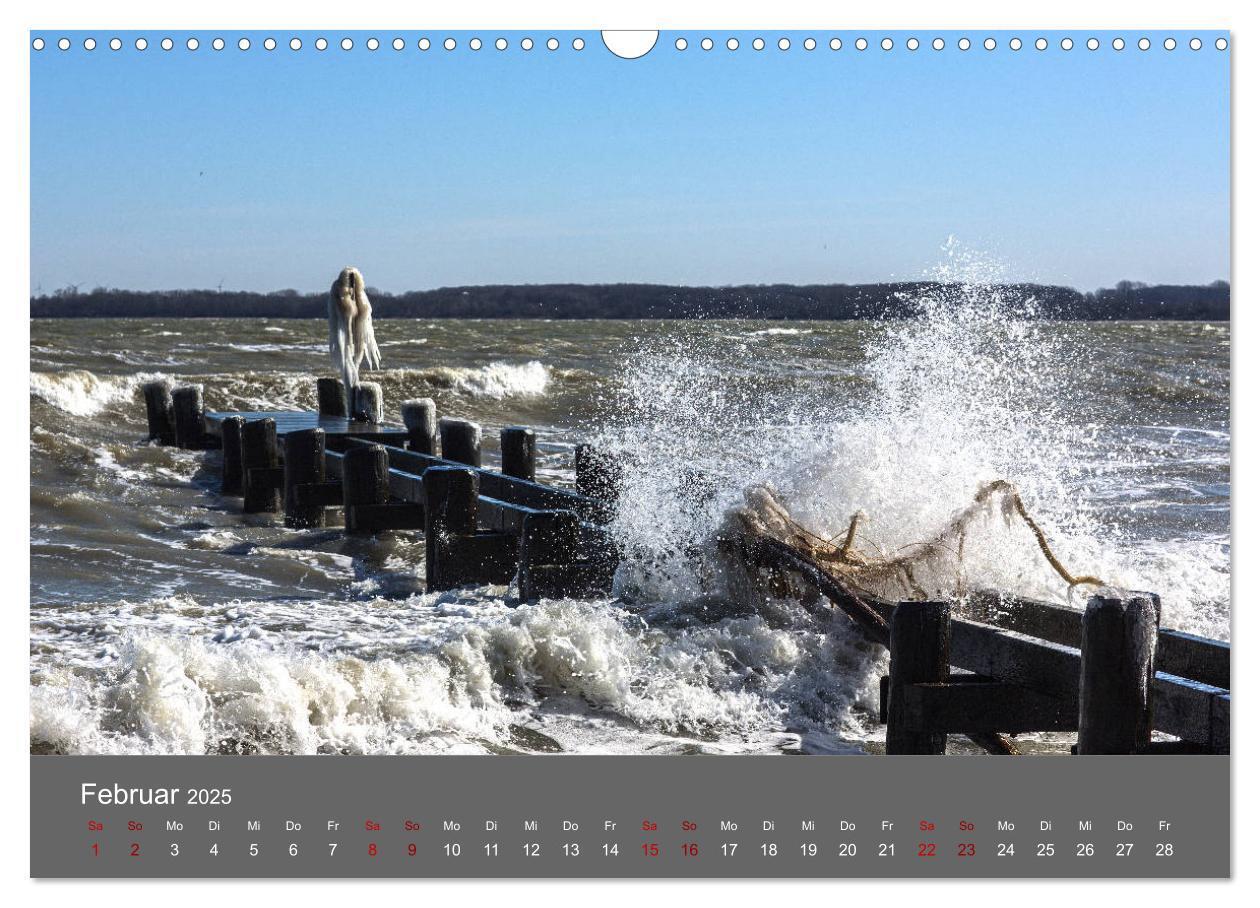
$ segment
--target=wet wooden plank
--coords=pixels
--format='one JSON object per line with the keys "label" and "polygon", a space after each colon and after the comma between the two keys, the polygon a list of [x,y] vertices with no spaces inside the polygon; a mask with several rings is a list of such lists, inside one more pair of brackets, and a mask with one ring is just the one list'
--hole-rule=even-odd
{"label": "wet wooden plank", "polygon": [[407,430],[379,424],[353,420],[343,417],[323,416],[313,411],[287,411],[207,411],[204,418],[207,433],[216,437],[220,435],[223,420],[229,417],[238,416],[248,421],[270,418],[275,421],[278,435],[320,427],[330,436],[347,436],[367,438],[373,441],[387,441],[401,445],[407,438]]}

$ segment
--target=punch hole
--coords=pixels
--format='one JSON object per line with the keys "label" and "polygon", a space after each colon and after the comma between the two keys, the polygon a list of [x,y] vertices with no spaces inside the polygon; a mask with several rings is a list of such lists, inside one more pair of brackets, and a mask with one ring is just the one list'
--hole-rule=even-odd
{"label": "punch hole", "polygon": [[554,37],[549,37],[546,43],[547,49],[554,52],[559,48],[559,41]]}
{"label": "punch hole", "polygon": [[426,51],[430,49],[431,45],[430,39],[426,37],[423,37],[418,40],[417,45],[418,49],[422,51]]}
{"label": "punch hole", "polygon": [[894,45],[892,39],[885,37],[881,42],[881,47],[885,52],[892,50]]}
{"label": "punch hole", "polygon": [[1216,39],[1215,46],[1219,51],[1223,51],[1227,49],[1229,45],[1227,40],[1224,37]]}
{"label": "punch hole", "polygon": [[1013,37],[1009,43],[1011,51],[1019,51],[1022,47],[1022,41],[1017,37]]}
{"label": "punch hole", "polygon": [[739,40],[733,37],[727,40],[726,45],[727,49],[731,51],[736,51],[739,47]]}
{"label": "punch hole", "polygon": [[402,51],[405,47],[405,41],[401,37],[397,37],[392,41],[391,45],[395,51]]}
{"label": "punch hole", "polygon": [[269,37],[264,40],[263,45],[264,49],[268,51],[274,51],[277,46],[276,39]]}
{"label": "punch hole", "polygon": [[932,48],[937,51],[942,51],[945,46],[945,42],[943,38],[937,37],[932,42]]}
{"label": "punch hole", "polygon": [[97,43],[95,39],[91,37],[89,37],[84,40],[83,44],[84,50],[91,51],[95,49]]}
{"label": "punch hole", "polygon": [[66,51],[70,48],[71,44],[68,38],[64,38],[59,39],[57,44],[58,48],[62,51]]}
{"label": "punch hole", "polygon": [[1046,38],[1040,36],[1035,42],[1035,46],[1038,51],[1045,51],[1048,47],[1048,42]]}
{"label": "punch hole", "polygon": [[174,43],[172,39],[168,37],[163,38],[160,45],[163,51],[169,51],[173,49]]}
{"label": "punch hole", "polygon": [[37,37],[32,40],[32,48],[37,51],[41,51],[44,49],[45,45],[44,39]]}
{"label": "punch hole", "polygon": [[1100,44],[1099,39],[1091,37],[1087,40],[1086,44],[1087,48],[1091,51],[1095,51],[1099,48]]}
{"label": "punch hole", "polygon": [[375,51],[379,49],[380,43],[376,37],[371,37],[366,41],[366,46],[369,51]]}
{"label": "punch hole", "polygon": [[148,44],[147,39],[141,37],[136,39],[135,46],[138,51],[143,51],[147,49]]}
{"label": "punch hole", "polygon": [[1071,38],[1064,37],[1060,43],[1061,49],[1065,51],[1069,51],[1073,49],[1074,44]]}
{"label": "punch hole", "polygon": [[1112,40],[1112,46],[1114,50],[1119,51],[1123,50],[1125,46],[1125,43],[1123,39],[1119,37]]}
{"label": "punch hole", "polygon": [[299,51],[302,47],[302,42],[298,37],[294,37],[290,39],[289,45],[290,49],[294,51]]}
{"label": "punch hole", "polygon": [[496,39],[495,45],[496,49],[502,52],[506,50],[508,46],[508,43],[506,39],[502,37]]}
{"label": "punch hole", "polygon": [[524,37],[521,41],[520,45],[523,50],[528,51],[532,49],[534,45],[533,39],[528,37]]}
{"label": "punch hole", "polygon": [[[110,40],[109,46],[112,51],[118,51],[123,47],[121,39],[115,37]],[[216,39],[217,46],[216,49],[222,49],[222,39]]]}
{"label": "punch hole", "polygon": [[995,39],[991,37],[984,39],[983,45],[986,51],[992,51],[996,49],[997,43]]}
{"label": "punch hole", "polygon": [[585,45],[584,39],[580,37],[573,38],[572,46],[573,50],[580,51],[584,49]]}
{"label": "punch hole", "polygon": [[1145,37],[1138,40],[1138,46],[1139,50],[1143,51],[1147,51],[1150,47],[1151,43],[1149,39]]}
{"label": "punch hole", "polygon": [[765,45],[765,41],[761,37],[757,37],[752,41],[752,46],[755,51],[760,51],[764,49]]}
{"label": "punch hole", "polygon": [[[654,48],[659,37],[659,32],[652,30],[605,30],[600,33],[604,46],[617,57],[628,60],[642,58]],[[702,42],[702,47],[708,51],[712,46],[712,40],[706,37]],[[686,40],[679,38],[683,45],[677,48],[681,50],[686,49]]]}
{"label": "punch hole", "polygon": [[1194,51],[1199,51],[1202,47],[1202,40],[1196,37],[1190,40],[1189,45],[1190,49]]}
{"label": "punch hole", "polygon": [[1165,40],[1163,46],[1166,51],[1173,51],[1176,47],[1176,42],[1174,38],[1170,37]]}
{"label": "punch hole", "polygon": [[482,46],[482,42],[480,38],[475,37],[470,40],[469,45],[470,49],[474,51],[479,51]]}
{"label": "punch hole", "polygon": [[343,51],[348,51],[352,49],[354,44],[353,40],[348,37],[344,37],[340,43],[340,46]]}
{"label": "punch hole", "polygon": [[832,51],[838,51],[842,49],[842,40],[838,37],[833,37],[829,42],[829,46]]}
{"label": "punch hole", "polygon": [[189,37],[186,42],[186,46],[189,51],[195,51],[199,49],[200,45],[198,39],[194,37]]}
{"label": "punch hole", "polygon": [[316,39],[315,43],[315,47],[317,51],[322,51],[326,50],[328,46],[328,42],[326,38],[321,37]]}
{"label": "punch hole", "polygon": [[704,51],[708,51],[712,49],[714,45],[713,39],[706,37],[701,41],[701,47]]}
{"label": "punch hole", "polygon": [[679,37],[675,42],[675,46],[678,51],[683,51],[687,49],[688,43],[685,38]]}
{"label": "punch hole", "polygon": [[969,49],[971,45],[970,39],[964,37],[959,40],[958,44],[958,48],[963,51],[965,51]]}
{"label": "punch hole", "polygon": [[915,51],[919,48],[920,44],[919,39],[912,37],[906,40],[906,45],[907,49],[911,51]]}
{"label": "punch hole", "polygon": [[791,40],[785,37],[781,37],[778,42],[777,45],[780,51],[786,51],[790,49],[791,45]]}
{"label": "punch hole", "polygon": [[859,51],[863,51],[868,48],[868,44],[867,40],[863,37],[859,37],[855,42],[855,48]]}
{"label": "punch hole", "polygon": [[816,40],[812,36],[804,40],[803,44],[805,51],[812,51],[816,48],[817,44]]}
{"label": "punch hole", "polygon": [[[212,40],[212,48],[216,51],[221,51],[225,48],[226,44],[223,38],[217,37]],[[113,42],[111,42],[111,47],[113,46]]]}
{"label": "punch hole", "polygon": [[444,49],[448,51],[453,51],[456,47],[457,41],[453,38],[449,37],[444,40],[443,45]]}

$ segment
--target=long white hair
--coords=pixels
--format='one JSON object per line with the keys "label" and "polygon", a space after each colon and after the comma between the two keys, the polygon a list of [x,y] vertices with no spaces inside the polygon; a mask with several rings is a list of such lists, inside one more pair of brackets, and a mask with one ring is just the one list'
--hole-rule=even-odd
{"label": "long white hair", "polygon": [[361,273],[354,267],[345,267],[331,286],[328,308],[330,358],[346,386],[348,395],[353,395],[353,387],[359,383],[359,366],[365,362],[369,370],[380,369],[381,355],[375,338],[372,320],[372,309]]}

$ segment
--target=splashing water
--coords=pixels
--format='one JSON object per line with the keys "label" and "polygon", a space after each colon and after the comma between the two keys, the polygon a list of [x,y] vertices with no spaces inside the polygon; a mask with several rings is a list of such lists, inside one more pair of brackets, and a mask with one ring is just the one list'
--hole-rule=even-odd
{"label": "splashing water", "polygon": [[[1088,389],[1107,379],[1108,359],[1091,348],[1088,333],[1065,334],[1024,289],[993,282],[987,264],[951,249],[954,258],[931,292],[911,299],[912,319],[873,324],[864,334],[860,364],[849,374],[830,375],[807,390],[785,387],[746,368],[757,357],[756,345],[666,342],[637,357],[616,407],[624,425],[601,439],[631,464],[615,528],[636,559],[622,574],[623,589],[653,596],[687,596],[707,587],[712,537],[728,507],[739,504],[744,489],[766,482],[777,489],[795,517],[825,539],[840,536],[859,509],[869,516],[859,536],[861,551],[887,557],[936,536],[985,484],[1002,478],[1014,484],[1069,571],[1099,575],[1111,585],[1159,592],[1165,601],[1165,623],[1221,637],[1228,631],[1228,551],[1201,543],[1145,550],[1095,503],[1121,483],[1139,481],[1145,457],[1123,433],[1105,432]],[[963,555],[934,559],[936,568],[914,578],[931,595],[949,596],[961,583],[1061,601],[1069,592],[1020,520],[1011,523],[996,511],[968,529]]]}

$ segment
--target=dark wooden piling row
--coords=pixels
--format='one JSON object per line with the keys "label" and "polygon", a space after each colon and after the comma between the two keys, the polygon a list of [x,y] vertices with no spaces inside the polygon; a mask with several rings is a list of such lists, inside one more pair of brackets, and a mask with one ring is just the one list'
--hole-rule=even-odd
{"label": "dark wooden piling row", "polygon": [[353,388],[353,410],[352,417],[356,420],[376,424],[383,422],[384,417],[383,393],[379,383],[373,382],[361,382]]}
{"label": "dark wooden piling row", "polygon": [[175,431],[175,443],[182,449],[201,450],[204,446],[204,406],[201,386],[182,386],[173,390],[172,397]]}
{"label": "dark wooden piling row", "polygon": [[248,513],[274,513],[281,509],[281,487],[283,483],[283,473],[279,466],[279,455],[275,421],[269,418],[246,421],[241,434],[243,482],[243,512]]}
{"label": "dark wooden piling row", "polygon": [[163,380],[148,382],[143,385],[149,440],[158,440],[161,445],[176,445],[176,436],[174,406],[171,387],[169,382]]}
{"label": "dark wooden piling row", "polygon": [[522,426],[510,426],[502,429],[500,433],[502,472],[506,475],[534,481],[536,476],[536,441],[534,429]]}
{"label": "dark wooden piling row", "polygon": [[340,417],[348,417],[348,404],[345,384],[338,378],[325,378],[317,379],[318,412],[321,416]]}
{"label": "dark wooden piling row", "polygon": [[1152,691],[1154,679],[1154,655],[1159,624],[1156,604],[1147,596],[1124,599],[1095,596],[1088,602],[1083,619],[1079,707],[1078,754],[1132,754],[1150,746],[1152,726]]}
{"label": "dark wooden piling row", "polygon": [[287,434],[284,438],[284,500],[285,526],[292,528],[324,527],[325,523],[324,505],[311,491],[313,487],[323,484],[326,479],[325,457],[326,437],[324,430],[319,427]]}
{"label": "dark wooden piling row", "polygon": [[401,406],[401,416],[408,433],[408,448],[413,451],[434,457],[438,454],[436,404],[431,398],[406,400]]}
{"label": "dark wooden piling row", "polygon": [[909,712],[906,694],[907,688],[919,684],[938,684],[948,682],[950,674],[950,606],[943,602],[902,602],[893,612],[890,628],[890,658],[888,716],[886,748],[888,754],[944,754],[946,738],[941,732],[925,731]]}
{"label": "dark wooden piling row", "polygon": [[475,467],[481,467],[481,426],[469,421],[443,417],[438,422],[442,459]]}
{"label": "dark wooden piling row", "polygon": [[242,437],[245,421],[243,417],[235,416],[223,420],[221,431],[222,455],[222,469],[220,493],[225,496],[242,496],[244,488],[244,475]]}

